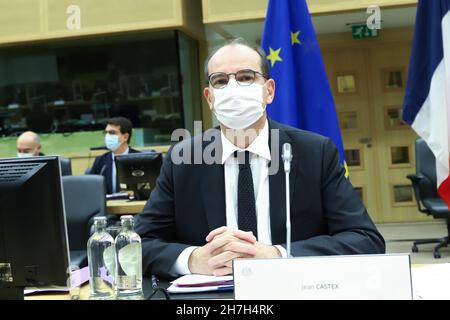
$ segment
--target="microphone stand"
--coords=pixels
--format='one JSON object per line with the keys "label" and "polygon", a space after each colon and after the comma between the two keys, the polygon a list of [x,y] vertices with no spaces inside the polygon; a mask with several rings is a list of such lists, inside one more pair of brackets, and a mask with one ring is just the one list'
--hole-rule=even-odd
{"label": "microphone stand", "polygon": [[290,191],[289,180],[290,170],[286,170],[285,172],[286,196],[286,234],[287,254],[287,258],[291,257],[291,229],[290,208]]}
{"label": "microphone stand", "polygon": [[287,258],[291,258],[291,229],[290,206],[290,186],[289,181],[292,156],[292,152],[291,145],[288,143],[283,144],[282,159],[284,163],[285,179],[286,201],[286,240],[287,254]]}

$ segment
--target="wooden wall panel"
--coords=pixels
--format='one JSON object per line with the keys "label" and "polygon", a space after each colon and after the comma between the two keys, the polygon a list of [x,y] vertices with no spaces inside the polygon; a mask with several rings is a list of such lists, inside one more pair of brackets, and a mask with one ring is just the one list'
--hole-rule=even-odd
{"label": "wooden wall panel", "polygon": [[[268,0],[229,0],[225,1],[221,0],[202,0],[203,8],[203,23],[214,23],[230,21],[235,21],[259,19],[265,18],[267,8]],[[369,6],[375,4],[381,7],[388,7],[409,6],[417,4],[417,0],[379,0],[375,2],[371,0],[307,0],[309,10],[312,15],[327,14],[333,13],[366,9]]]}
{"label": "wooden wall panel", "polygon": [[120,0],[48,0],[48,31],[66,31],[66,21],[69,16],[66,12],[67,8],[71,5],[76,5],[80,7],[81,13],[81,28],[104,27],[123,25],[146,24],[158,26],[176,25],[181,22],[181,18],[180,13],[175,12],[175,9],[177,0],[163,1],[135,0],[130,0],[126,1]]}
{"label": "wooden wall panel", "polygon": [[[0,46],[24,42],[40,41],[44,40],[107,34],[146,30],[180,29],[197,38],[202,38],[203,31],[201,11],[201,0],[116,0],[0,0]],[[76,6],[80,11],[80,28],[69,28],[67,22],[73,14],[67,9],[71,6]]]}
{"label": "wooden wall panel", "polygon": [[41,32],[41,18],[40,14],[41,10],[41,1],[36,0],[32,1],[26,0],[0,0],[0,39],[3,37],[9,37],[12,35],[35,34]]}

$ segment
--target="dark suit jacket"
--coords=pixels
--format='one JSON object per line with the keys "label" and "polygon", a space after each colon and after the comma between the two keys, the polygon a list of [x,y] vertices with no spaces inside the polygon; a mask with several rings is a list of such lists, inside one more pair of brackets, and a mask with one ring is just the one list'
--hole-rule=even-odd
{"label": "dark suit jacket", "polygon": [[[292,255],[299,256],[357,254],[373,254],[386,252],[384,240],[374,225],[358,195],[345,175],[345,170],[339,161],[339,152],[330,139],[316,134],[285,126],[269,120],[269,129],[279,129],[279,139],[278,156],[280,167],[277,173],[269,176],[270,214],[272,243],[285,246],[286,239],[285,186],[285,175],[281,159],[281,148],[286,141],[292,145],[293,156],[290,181]],[[221,150],[220,133],[216,133],[214,141],[202,141],[202,136],[180,142],[171,149],[165,159],[156,186],[142,212],[136,219],[135,229],[143,239],[143,266],[145,272],[166,276],[179,255],[188,246],[203,246],[208,233],[215,228],[226,225],[225,200],[224,167],[220,164]],[[190,148],[197,144],[205,150],[215,145],[219,149],[218,164],[174,164],[170,156],[178,146]],[[211,136],[214,129],[204,132],[203,136]],[[271,146],[272,159],[274,159],[274,147]]]}
{"label": "dark suit jacket", "polygon": [[[112,152],[110,151],[98,157],[97,156],[92,167],[89,171],[89,174],[96,174],[103,175],[105,178],[106,190],[107,194],[113,193],[112,188]],[[129,153],[136,153],[140,151],[133,149],[129,146]]]}

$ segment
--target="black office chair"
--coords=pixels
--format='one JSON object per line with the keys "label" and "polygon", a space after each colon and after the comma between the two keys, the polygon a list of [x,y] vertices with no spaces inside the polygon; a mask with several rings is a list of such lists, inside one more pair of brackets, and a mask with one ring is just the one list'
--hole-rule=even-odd
{"label": "black office chair", "polygon": [[445,219],[447,226],[447,236],[442,238],[426,239],[418,240],[413,243],[412,250],[414,252],[418,252],[418,245],[423,244],[438,243],[434,249],[434,258],[441,258],[440,248],[449,246],[450,224],[450,212],[447,205],[438,194],[436,188],[436,168],[434,155],[426,143],[423,139],[416,139],[416,174],[407,175],[407,178],[411,180],[415,195],[419,211],[439,219]]}
{"label": "black office chair", "polygon": [[94,216],[105,216],[106,208],[104,177],[99,175],[83,175],[81,176],[64,176],[62,177],[68,234],[70,252],[71,264],[83,267],[87,265],[87,242],[92,232],[92,227]]}
{"label": "black office chair", "polygon": [[70,158],[60,157],[61,172],[62,176],[72,175],[71,160]]}

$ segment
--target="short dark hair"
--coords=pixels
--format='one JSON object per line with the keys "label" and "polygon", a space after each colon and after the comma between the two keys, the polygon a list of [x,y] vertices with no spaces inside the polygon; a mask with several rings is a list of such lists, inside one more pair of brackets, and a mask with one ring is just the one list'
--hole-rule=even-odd
{"label": "short dark hair", "polygon": [[112,118],[111,118],[106,121],[106,125],[111,125],[118,126],[121,133],[122,134],[128,133],[129,135],[127,142],[129,144],[131,139],[133,126],[131,121],[128,119],[124,117],[114,117]]}
{"label": "short dark hair", "polygon": [[260,63],[261,71],[263,75],[266,79],[270,79],[269,66],[266,56],[266,54],[260,46],[251,44],[242,38],[234,38],[229,40],[225,43],[212,49],[210,53],[206,59],[204,65],[204,71],[206,83],[208,83],[208,75],[209,77],[208,69],[208,65],[210,60],[214,54],[222,48],[227,46],[234,45],[242,45],[247,47],[257,52],[260,58]]}

